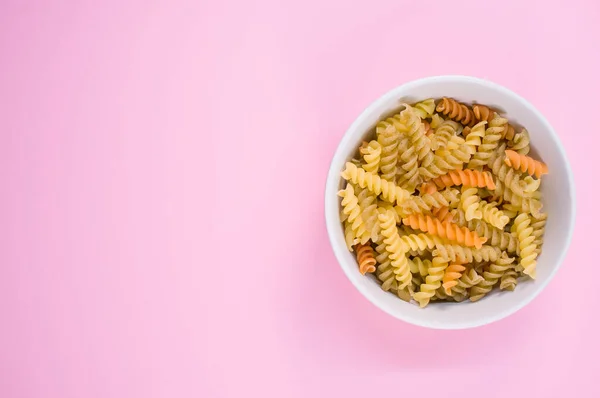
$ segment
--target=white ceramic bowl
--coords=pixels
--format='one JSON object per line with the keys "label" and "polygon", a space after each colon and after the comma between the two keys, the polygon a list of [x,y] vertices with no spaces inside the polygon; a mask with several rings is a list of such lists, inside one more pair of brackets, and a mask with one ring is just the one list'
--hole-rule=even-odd
{"label": "white ceramic bowl", "polygon": [[[574,181],[565,152],[555,132],[545,117],[526,100],[504,87],[488,81],[466,76],[441,76],[421,79],[404,84],[383,95],[360,114],[344,135],[332,160],[326,183],[325,202],[325,211],[327,230],[336,257],[343,271],[358,290],[373,304],[394,317],[416,325],[441,329],[459,329],[475,327],[496,321],[514,313],[527,304],[545,288],[557,271],[565,256],[571,239],[575,220],[575,194]],[[468,103],[476,102],[489,105],[504,112],[512,124],[526,127],[530,133],[532,153],[535,157],[544,161],[549,167],[549,174],[543,177],[542,187],[544,210],[548,215],[542,255],[538,256],[537,271],[537,280],[520,280],[514,292],[500,292],[496,290],[478,302],[446,303],[433,303],[422,309],[413,303],[406,303],[393,294],[383,291],[373,275],[364,276],[359,273],[355,256],[347,250],[340,218],[340,198],[336,195],[343,183],[340,173],[346,162],[352,158],[363,138],[373,133],[376,122],[400,109],[400,102],[414,102],[429,98],[440,98],[445,96]]]}

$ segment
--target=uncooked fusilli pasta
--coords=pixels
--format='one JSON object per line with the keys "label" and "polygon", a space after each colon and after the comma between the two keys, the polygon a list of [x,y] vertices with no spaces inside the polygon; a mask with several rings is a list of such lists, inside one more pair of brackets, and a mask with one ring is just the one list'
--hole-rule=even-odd
{"label": "uncooked fusilli pasta", "polygon": [[547,214],[542,211],[541,179],[549,170],[544,163],[529,156],[530,138],[526,128],[515,134],[515,128],[500,113],[480,104],[470,106],[446,97],[439,100],[427,99],[413,105],[405,104],[400,112],[377,123],[374,131],[359,147],[355,157],[347,162],[341,174],[345,184],[340,191],[340,216],[345,244],[351,252],[356,253],[358,271],[364,275],[373,274],[383,290],[395,294],[403,301],[414,301],[422,308],[433,302],[446,301],[459,302],[480,300],[495,289],[513,291],[522,277],[536,278],[537,257],[541,254]]}

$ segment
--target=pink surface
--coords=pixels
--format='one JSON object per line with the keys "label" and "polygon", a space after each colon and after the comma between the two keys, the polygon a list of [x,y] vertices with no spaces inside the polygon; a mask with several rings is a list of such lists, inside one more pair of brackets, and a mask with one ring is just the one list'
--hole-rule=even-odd
{"label": "pink surface", "polygon": [[[9,1],[0,4],[0,168],[2,185],[0,279],[0,397],[141,397],[326,396],[499,396],[516,395],[564,396],[574,391],[587,398],[600,396],[595,364],[600,354],[598,327],[597,232],[592,223],[599,222],[592,181],[596,181],[598,135],[596,123],[600,62],[598,54],[600,5],[596,0],[521,1],[369,1],[355,7],[344,1],[250,2],[144,1],[60,2]],[[324,181],[331,157],[345,129],[368,103],[392,87],[415,78],[438,74],[464,74],[489,78],[525,96],[546,115],[559,134],[571,160],[577,186],[579,218],[569,256],[555,279],[532,304],[504,321],[474,330],[451,332],[425,330],[397,321],[372,306],[353,288],[336,263],[326,235],[323,212]]]}

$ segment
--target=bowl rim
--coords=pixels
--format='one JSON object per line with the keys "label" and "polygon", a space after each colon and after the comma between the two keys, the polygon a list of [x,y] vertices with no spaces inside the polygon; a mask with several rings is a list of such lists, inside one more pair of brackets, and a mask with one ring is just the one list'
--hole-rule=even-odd
{"label": "bowl rim", "polygon": [[[562,264],[571,245],[576,219],[576,203],[575,182],[570,164],[564,147],[554,129],[544,115],[527,100],[515,92],[499,84],[486,79],[463,75],[438,75],[412,80],[397,86],[386,92],[371,102],[356,118],[348,127],[338,145],[331,160],[325,186],[325,220],[329,241],[339,266],[355,288],[369,301],[376,307],[395,318],[414,325],[432,329],[439,329],[452,330],[473,328],[493,323],[505,318],[517,312],[533,301],[547,286],[555,276]],[[334,164],[339,163],[342,156],[341,148],[346,146],[347,142],[351,141],[350,134],[380,105],[396,98],[399,91],[410,91],[412,87],[424,84],[430,84],[444,81],[458,81],[478,84],[512,97],[523,106],[527,108],[539,118],[549,133],[549,137],[554,141],[561,157],[568,177],[568,194],[571,199],[571,216],[560,255],[555,259],[556,265],[546,280],[539,283],[529,296],[502,311],[479,318],[473,321],[458,321],[452,324],[441,324],[417,317],[405,316],[379,304],[378,299],[365,287],[355,281],[356,276],[343,265],[342,250],[347,250],[346,245],[339,245],[333,238],[333,228],[339,228],[340,219],[338,214],[328,210],[328,204],[334,197],[337,202],[337,192],[340,180],[339,170],[333,168]]]}

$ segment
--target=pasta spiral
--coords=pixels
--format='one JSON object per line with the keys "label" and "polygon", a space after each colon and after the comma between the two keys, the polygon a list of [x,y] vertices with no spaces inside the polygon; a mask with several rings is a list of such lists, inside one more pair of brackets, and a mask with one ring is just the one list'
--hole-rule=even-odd
{"label": "pasta spiral", "polygon": [[445,270],[449,263],[438,257],[434,257],[428,270],[428,274],[425,279],[424,283],[420,285],[419,292],[415,293],[413,297],[419,304],[421,308],[426,306],[434,295],[436,291],[441,285]]}
{"label": "pasta spiral", "polygon": [[403,246],[399,236],[394,217],[391,211],[382,211],[379,215],[379,220],[381,224],[382,232],[381,232],[384,238],[383,242],[385,243],[397,281],[398,281],[398,289],[403,289],[410,284],[412,277],[409,266],[406,251],[402,250]]}
{"label": "pasta spiral", "polygon": [[[513,253],[518,252],[518,239],[513,235],[500,229],[496,228],[481,220],[471,220],[465,225],[471,230],[475,231],[481,236],[488,238],[488,244],[498,247],[501,250],[505,250]],[[457,223],[458,225],[462,224]]]}
{"label": "pasta spiral", "polygon": [[401,104],[406,107],[400,114],[399,116],[395,116],[404,122],[408,130],[408,135],[411,143],[418,155],[418,159],[422,161],[427,158],[431,157],[432,155],[429,138],[425,136],[425,133],[419,117],[415,112],[413,107],[407,104]]}
{"label": "pasta spiral", "polygon": [[431,118],[431,122],[430,124],[432,129],[436,129],[443,123],[445,119],[441,117],[438,113],[434,113]]}
{"label": "pasta spiral", "polygon": [[479,204],[481,200],[478,195],[477,188],[469,188],[463,187],[461,196],[460,201],[461,206],[465,213],[466,219],[468,221],[475,219],[482,219],[482,213]]}
{"label": "pasta spiral", "polygon": [[[507,200],[512,202],[509,196],[512,192],[513,193],[520,197],[526,196],[525,195],[526,184],[524,182],[515,171],[503,161],[503,157],[498,153],[501,151],[497,151],[490,159],[490,165],[493,174],[497,177],[496,184],[495,195],[498,197],[503,197]],[[503,149],[505,144],[503,144],[499,149]]]}
{"label": "pasta spiral", "polygon": [[435,250],[433,250],[432,255],[443,259],[450,262],[471,263],[475,261],[479,262],[482,261],[496,261],[502,251],[498,248],[486,245],[483,246],[479,249],[472,248],[454,244],[437,244]]}
{"label": "pasta spiral", "polygon": [[511,264],[514,262],[514,258],[508,257],[504,253],[501,258],[498,259],[487,267],[483,273],[483,280],[481,281],[470,289],[470,300],[473,302],[477,301],[483,297],[491,291],[493,287],[500,279],[505,272],[511,268]]}
{"label": "pasta spiral", "polygon": [[443,244],[444,240],[437,236],[425,233],[420,233],[416,234],[411,234],[405,235],[400,237],[400,243],[403,251],[407,252],[412,251],[417,251],[432,250],[437,246],[435,245]]}
{"label": "pasta spiral", "polygon": [[466,269],[462,264],[454,263],[449,265],[446,269],[442,280],[443,284],[442,285],[447,295],[451,295],[451,288],[458,285],[458,279],[462,276],[462,272]]}
{"label": "pasta spiral", "polygon": [[[480,104],[478,104],[473,106],[473,111],[476,119],[481,121],[486,120],[489,124],[496,114],[496,113],[488,107]],[[515,131],[513,126],[508,123],[504,127],[503,131],[501,132],[501,136],[509,141],[512,141],[515,135]]]}
{"label": "pasta spiral", "polygon": [[530,139],[528,131],[524,129],[519,133],[514,136],[511,148],[520,154],[525,155],[529,154],[530,148]]}
{"label": "pasta spiral", "polygon": [[493,119],[495,112],[485,105],[477,104],[472,107],[474,114],[475,118],[480,121],[486,121],[489,123]]}
{"label": "pasta spiral", "polygon": [[397,294],[398,290],[398,283],[391,263],[391,259],[389,258],[389,254],[386,249],[386,245],[382,243],[374,248],[378,254],[376,257],[377,266],[376,275],[378,279],[382,282],[382,286],[381,286],[384,291],[391,291]]}
{"label": "pasta spiral", "polygon": [[381,170],[381,178],[388,181],[395,181],[396,171],[396,166],[398,159],[398,152],[397,150],[400,133],[393,124],[389,123],[386,121],[380,121],[376,127],[377,141],[380,145],[381,151],[379,163],[379,167]]}
{"label": "pasta spiral", "polygon": [[437,149],[446,147],[450,141],[453,136],[455,136],[459,126],[456,122],[449,120],[445,121],[439,126],[431,137],[431,149],[435,151]]}
{"label": "pasta spiral", "polygon": [[536,259],[537,257],[536,246],[534,242],[536,238],[533,234],[533,228],[530,226],[531,222],[530,216],[525,213],[520,213],[515,219],[512,229],[515,234],[516,232],[519,243],[519,256],[520,260],[519,265],[523,266],[523,273],[534,279],[536,278]]}
{"label": "pasta spiral", "polygon": [[484,166],[488,164],[488,162],[494,151],[498,147],[501,134],[508,121],[506,119],[496,115],[489,124],[484,137],[483,137],[481,145],[478,146],[477,151],[473,156],[468,165],[469,168],[475,168]]}
{"label": "pasta spiral", "polygon": [[444,97],[438,104],[435,110],[447,116],[451,119],[456,121],[462,124],[470,127],[474,125],[476,120],[472,109],[464,104],[460,103],[455,100],[451,98]]}
{"label": "pasta spiral", "polygon": [[530,157],[525,155],[521,155],[513,150],[505,150],[506,157],[504,161],[506,165],[520,171],[539,178],[544,174],[548,174],[548,168],[545,164]]}
{"label": "pasta spiral", "polygon": [[537,219],[535,217],[532,221],[531,227],[533,228],[532,234],[535,238],[534,242],[538,248],[540,247],[543,242],[543,236],[545,232],[545,227],[547,219],[547,213],[541,213]]}
{"label": "pasta spiral", "polygon": [[466,144],[462,144],[455,148],[447,151],[442,155],[437,153],[433,156],[433,160],[429,165],[420,167],[419,172],[423,178],[427,180],[435,178],[447,173],[452,170],[460,169],[464,163],[469,162],[470,156]]}
{"label": "pasta spiral", "polygon": [[347,220],[350,224],[355,236],[359,239],[360,243],[364,244],[369,240],[369,235],[362,220],[361,211],[358,203],[358,199],[354,192],[354,188],[351,184],[347,184],[346,189],[338,191],[338,195],[343,198],[341,204],[343,209],[343,213],[347,215]]}
{"label": "pasta spiral", "polygon": [[[466,144],[469,149],[469,153],[472,155],[476,153],[479,146],[480,146],[485,135],[486,130],[485,126],[487,123],[487,121],[481,121],[468,130],[468,135],[463,129],[463,134],[466,134]],[[464,129],[467,130],[467,128]]]}
{"label": "pasta spiral", "polygon": [[440,207],[454,205],[459,202],[458,194],[460,193],[455,189],[447,189],[440,192],[437,191],[431,194],[425,194],[421,196],[413,196],[402,203],[399,207],[398,211],[401,217],[406,217],[413,213],[427,212],[436,207]]}
{"label": "pasta spiral", "polygon": [[411,272],[415,273],[418,272],[418,274],[422,277],[420,278],[425,278],[428,274],[429,273],[429,269],[432,265],[431,261],[427,259],[423,259],[419,257],[414,257],[411,261],[412,263],[411,268]]}
{"label": "pasta spiral", "polygon": [[359,188],[357,190],[357,196],[359,207],[362,211],[362,218],[368,235],[373,242],[377,242],[379,239],[380,226],[378,220],[377,203],[377,199],[376,195],[365,188]]}
{"label": "pasta spiral", "polygon": [[378,215],[381,210],[379,209],[383,209],[387,211],[392,211],[393,214],[394,212],[395,218],[395,222],[398,223],[396,224],[401,223],[401,218],[396,211],[396,206],[392,205],[391,203],[380,200],[378,200],[377,203],[378,211]]}
{"label": "pasta spiral", "polygon": [[493,178],[490,172],[467,169],[465,170],[453,170],[444,175],[442,175],[422,185],[420,191],[423,193],[430,193],[443,188],[458,185],[462,185],[465,187],[470,187],[487,188],[493,191],[496,187]]}
{"label": "pasta spiral", "polygon": [[367,171],[373,173],[377,173],[379,169],[380,160],[382,152],[382,148],[380,143],[378,141],[372,140],[364,147],[360,147],[360,152],[363,156],[365,163],[362,167]]}
{"label": "pasta spiral", "polygon": [[341,174],[343,178],[356,184],[362,188],[366,188],[377,195],[381,195],[383,199],[391,203],[396,203],[400,204],[411,196],[409,192],[397,186],[393,183],[383,179],[375,174],[367,172],[363,169],[359,168],[351,162],[347,162],[345,169]]}
{"label": "pasta spiral", "polygon": [[478,236],[475,232],[471,231],[465,227],[462,228],[455,224],[448,222],[443,223],[439,220],[423,214],[413,214],[402,220],[404,225],[407,225],[414,229],[418,229],[424,232],[428,232],[434,235],[471,247],[481,248],[486,239]]}
{"label": "pasta spiral", "polygon": [[356,247],[357,259],[360,273],[364,275],[367,273],[371,273],[375,272],[376,268],[376,260],[374,254],[373,248],[368,244],[363,245],[359,243]]}
{"label": "pasta spiral", "polygon": [[452,222],[454,215],[450,210],[451,209],[447,206],[444,206],[440,207],[436,207],[432,209],[432,215],[439,219],[442,222]]}
{"label": "pasta spiral", "polygon": [[463,296],[466,297],[467,295],[467,290],[481,282],[484,278],[478,274],[474,268],[469,269],[464,271],[461,277],[457,282],[459,283],[452,288],[453,295]]}
{"label": "pasta spiral", "polygon": [[498,209],[496,202],[487,202],[481,201],[479,204],[479,210],[482,214],[482,219],[486,222],[495,227],[501,230],[507,225],[510,220],[502,211]]}
{"label": "pasta spiral", "polygon": [[518,282],[517,279],[517,273],[514,268],[514,266],[510,268],[501,276],[500,283],[500,290],[505,290],[514,291]]}
{"label": "pasta spiral", "polygon": [[344,228],[344,234],[345,242],[347,247],[350,252],[353,252],[353,247],[354,245],[359,243],[359,241],[356,237],[354,230],[353,230],[351,225],[346,219],[344,222],[343,220]]}
{"label": "pasta spiral", "polygon": [[422,119],[426,119],[431,118],[435,110],[435,103],[434,99],[430,98],[417,103],[414,106],[415,113]]}
{"label": "pasta spiral", "polygon": [[414,146],[410,146],[409,140],[407,136],[402,136],[399,146],[401,165],[398,174],[398,185],[410,192],[414,192],[415,188],[419,183],[421,177],[418,172],[418,156]]}

